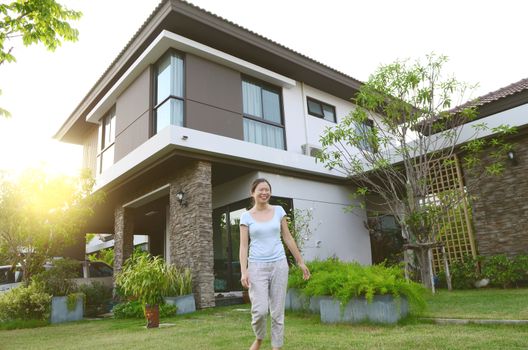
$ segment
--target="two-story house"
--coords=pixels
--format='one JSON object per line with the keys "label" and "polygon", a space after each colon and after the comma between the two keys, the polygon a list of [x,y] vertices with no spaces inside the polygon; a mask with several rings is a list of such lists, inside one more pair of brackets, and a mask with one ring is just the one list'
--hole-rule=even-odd
{"label": "two-story house", "polygon": [[240,290],[238,253],[239,237],[238,224],[241,213],[248,207],[249,185],[256,177],[264,177],[271,181],[274,198],[286,208],[312,209],[314,233],[302,252],[307,260],[332,256],[371,264],[370,236],[364,226],[365,212],[347,213],[343,209],[351,204],[350,193],[354,190],[340,173],[326,169],[312,156],[324,128],[333,125],[354,108],[350,100],[361,85],[359,81],[186,2],[177,0],[163,0],[67,119],[55,136],[58,140],[84,145],[84,165],[92,170],[97,180],[96,190],[104,190],[108,196],[86,228],[86,232],[114,233],[115,242],[115,270],[119,271],[124,260],[131,254],[134,234],[148,235],[150,251],[165,258],[167,262],[191,267],[194,275],[194,290],[199,307],[214,306],[214,291]]}

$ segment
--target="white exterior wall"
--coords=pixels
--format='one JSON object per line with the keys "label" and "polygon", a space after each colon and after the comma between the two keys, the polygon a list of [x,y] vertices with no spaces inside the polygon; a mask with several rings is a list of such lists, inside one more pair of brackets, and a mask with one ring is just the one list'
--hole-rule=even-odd
{"label": "white exterior wall", "polygon": [[325,259],[334,255],[344,261],[357,261],[363,264],[371,264],[371,258],[370,237],[363,224],[366,219],[364,211],[358,211],[354,213],[345,212],[344,208],[351,203],[350,196],[352,188],[345,186],[292,177],[261,172],[254,172],[213,188],[213,208],[223,206],[249,197],[250,186],[253,180],[259,177],[267,178],[272,186],[272,194],[281,197],[292,198],[294,209],[311,209],[313,217],[311,225],[313,233],[309,240],[304,244],[303,255],[307,261],[315,259]]}
{"label": "white exterior wall", "polygon": [[319,139],[325,128],[333,126],[337,124],[308,114],[307,103],[307,96],[326,103],[335,107],[337,123],[339,122],[354,109],[355,105],[352,103],[312,87],[301,82],[297,82],[297,84],[293,87],[282,89],[283,97],[285,124],[286,131],[287,149],[289,152],[302,153],[301,145],[307,144],[320,147]]}

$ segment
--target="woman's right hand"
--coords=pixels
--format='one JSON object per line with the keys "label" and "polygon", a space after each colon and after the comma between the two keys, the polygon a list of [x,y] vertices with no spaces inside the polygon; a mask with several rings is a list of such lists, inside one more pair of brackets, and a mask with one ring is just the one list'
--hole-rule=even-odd
{"label": "woman's right hand", "polygon": [[244,288],[249,289],[250,286],[248,273],[246,272],[241,274],[241,283]]}

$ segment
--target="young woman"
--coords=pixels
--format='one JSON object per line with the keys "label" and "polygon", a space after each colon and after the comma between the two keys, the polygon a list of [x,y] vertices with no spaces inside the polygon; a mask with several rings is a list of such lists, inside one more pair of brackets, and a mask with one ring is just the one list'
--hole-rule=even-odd
{"label": "young woman", "polygon": [[240,249],[241,283],[244,288],[249,288],[249,294],[251,302],[252,325],[256,338],[249,350],[259,350],[266,333],[268,308],[271,316],[271,343],[274,350],[280,349],[283,345],[284,329],[284,312],[288,275],[288,266],[284,249],[281,240],[281,235],[286,245],[296,260],[298,266],[302,269],[304,279],[310,278],[310,273],[288,228],[285,210],[280,206],[273,206],[268,203],[271,197],[271,184],[265,179],[259,178],[252,183],[250,192],[254,206],[248,211],[242,214],[240,222]]}

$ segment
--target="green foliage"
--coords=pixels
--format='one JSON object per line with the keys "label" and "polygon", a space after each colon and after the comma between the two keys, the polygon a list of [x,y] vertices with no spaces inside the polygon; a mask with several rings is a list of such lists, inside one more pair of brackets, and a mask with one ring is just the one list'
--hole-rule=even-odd
{"label": "green foliage", "polygon": [[399,266],[387,267],[382,264],[369,266],[363,266],[355,262],[342,262],[335,258],[331,258],[324,261],[312,261],[307,264],[311,272],[311,277],[308,281],[300,282],[302,273],[298,268],[292,268],[289,279],[289,288],[299,288],[302,293],[308,296],[332,296],[340,300],[343,306],[354,297],[364,296],[370,303],[375,295],[391,294],[396,297],[405,296],[417,311],[425,308],[424,289],[421,285],[405,279],[403,273],[403,269]]}
{"label": "green foliage", "polygon": [[70,294],[77,292],[78,288],[73,278],[77,278],[80,266],[78,262],[68,259],[57,259],[53,261],[53,266],[47,270],[34,276],[34,280],[41,288],[44,292],[54,296],[67,296]]}
{"label": "green foliage", "polygon": [[107,312],[109,304],[112,299],[112,288],[106,286],[99,282],[94,282],[91,284],[86,284],[79,287],[80,292],[82,292],[85,296],[85,308],[84,310],[85,316],[93,317],[103,313]]}
{"label": "green foliage", "polygon": [[116,283],[124,296],[134,298],[145,304],[154,305],[163,303],[163,296],[167,296],[171,293],[187,292],[191,283],[191,276],[188,270],[179,271],[175,268],[168,265],[158,256],[154,257],[148,254],[135,254],[126,261],[121,272],[116,276]]}
{"label": "green foliage", "polygon": [[490,279],[490,284],[494,286],[498,286],[504,288],[512,287],[519,277],[516,275],[513,261],[503,254],[495,255],[485,259],[483,266],[482,271],[483,276]]}
{"label": "green foliage", "polygon": [[0,295],[0,322],[4,322],[16,320],[48,320],[50,313],[51,295],[44,292],[36,284],[32,283],[28,286],[20,286],[10,290]]}
{"label": "green foliage", "polygon": [[113,266],[114,260],[114,248],[107,248],[99,251],[95,253],[87,255],[89,261],[101,261],[109,265],[109,266]]}
{"label": "green foliage", "polygon": [[[471,256],[466,255],[462,260],[457,261],[450,266],[450,271],[452,287],[455,289],[467,289],[474,288],[474,283],[482,278],[479,267],[482,258],[474,258]],[[443,275],[445,276],[445,272]]]}
{"label": "green foliage", "polygon": [[174,265],[167,265],[166,270],[167,278],[169,279],[168,284],[168,289],[164,292],[164,296],[181,296],[193,293],[192,292],[192,271],[188,268],[180,268]]}
{"label": "green foliage", "polygon": [[70,312],[75,310],[77,304],[77,300],[81,297],[84,305],[85,299],[85,295],[82,293],[71,293],[67,295],[67,299],[66,303],[68,311],[70,311]]}
{"label": "green foliage", "polygon": [[5,252],[5,259],[11,264],[20,264],[23,271],[23,277],[25,281],[31,279],[32,275],[40,271],[44,262],[54,256],[61,256],[64,249],[75,242],[76,232],[80,232],[88,217],[93,215],[95,205],[103,200],[104,196],[103,192],[91,193],[94,181],[89,172],[83,172],[79,177],[59,176],[51,176],[41,169],[31,169],[22,174],[17,180],[0,179],[0,252]]}
{"label": "green foliage", "polygon": [[[139,318],[144,318],[144,308],[143,304],[138,301],[129,301],[121,303],[115,305],[112,310],[115,319]],[[159,307],[160,317],[170,317],[176,315],[177,307],[173,305],[165,304],[160,304]]]}
{"label": "green foliage", "polygon": [[[470,256],[464,256],[463,260],[452,263],[450,269],[453,289],[470,289],[475,288],[475,282],[485,278],[489,279],[491,286],[506,288],[523,285],[528,283],[528,254],[522,254],[518,255],[513,258],[510,258],[503,254],[486,257],[484,256],[478,256],[474,258]],[[440,284],[441,288],[446,286],[445,275],[443,271],[439,273]]]}
{"label": "green foliage", "polygon": [[82,14],[76,11],[70,10],[54,0],[27,0],[23,1],[17,0],[10,3],[4,3],[0,4],[0,65],[4,62],[14,62],[15,58],[12,53],[12,48],[5,48],[7,41],[16,37],[21,37],[24,45],[27,46],[38,43],[42,43],[48,50],[53,51],[61,45],[61,41],[76,41],[78,38],[78,31],[70,26],[69,21],[78,20]]}

